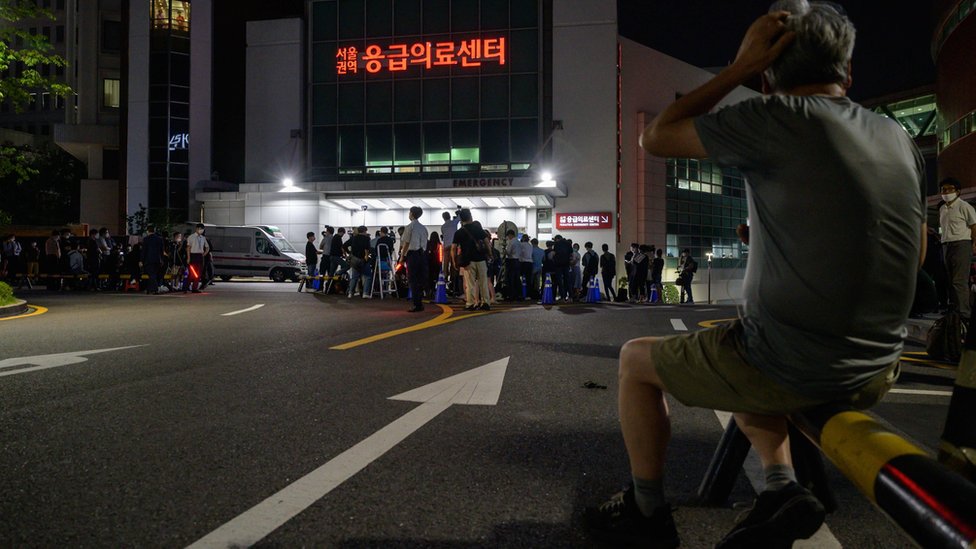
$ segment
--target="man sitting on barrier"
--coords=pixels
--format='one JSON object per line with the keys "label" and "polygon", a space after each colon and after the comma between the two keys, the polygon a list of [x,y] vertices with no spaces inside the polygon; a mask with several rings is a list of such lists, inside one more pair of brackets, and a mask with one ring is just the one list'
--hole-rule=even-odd
{"label": "man sitting on barrier", "polygon": [[[587,510],[586,521],[594,535],[613,542],[635,542],[654,547],[676,547],[680,542],[662,487],[665,452],[671,429],[664,392],[686,405],[730,411],[762,460],[767,484],[747,518],[732,529],[718,547],[791,547],[793,540],[811,537],[824,521],[824,508],[810,492],[796,483],[788,446],[787,415],[834,401],[865,409],[879,401],[896,378],[916,276],[925,244],[924,163],[910,136],[896,123],[848,100],[855,29],[845,13],[830,3],[778,2],[749,28],[734,62],[709,82],[679,99],[652,121],[641,137],[641,146],[657,157],[710,158],[716,165],[740,168],[747,181],[751,237],[741,320],[684,336],[632,339],[620,351],[619,417],[634,484],[598,508]],[[730,92],[761,74],[766,94],[708,114]],[[846,258],[861,258],[852,265]]]}

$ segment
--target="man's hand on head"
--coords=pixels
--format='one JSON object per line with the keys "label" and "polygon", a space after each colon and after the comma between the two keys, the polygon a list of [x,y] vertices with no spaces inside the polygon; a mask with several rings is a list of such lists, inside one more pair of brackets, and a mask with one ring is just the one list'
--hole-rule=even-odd
{"label": "man's hand on head", "polygon": [[743,39],[736,57],[731,67],[749,77],[760,74],[776,60],[795,37],[795,33],[787,31],[785,23],[790,14],[786,10],[763,15],[751,25]]}

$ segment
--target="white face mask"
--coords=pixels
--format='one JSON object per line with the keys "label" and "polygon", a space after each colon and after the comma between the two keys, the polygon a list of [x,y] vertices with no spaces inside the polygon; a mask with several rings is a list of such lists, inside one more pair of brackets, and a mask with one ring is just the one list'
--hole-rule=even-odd
{"label": "white face mask", "polygon": [[958,195],[957,193],[951,193],[949,194],[944,194],[942,195],[942,199],[946,202],[950,202],[956,199]]}

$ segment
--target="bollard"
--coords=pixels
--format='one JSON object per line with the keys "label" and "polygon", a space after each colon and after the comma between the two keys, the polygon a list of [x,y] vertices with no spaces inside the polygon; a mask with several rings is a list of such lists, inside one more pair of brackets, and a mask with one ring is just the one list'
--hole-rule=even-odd
{"label": "bollard", "polygon": [[551,274],[547,273],[545,280],[541,304],[547,305],[551,305],[555,303],[553,292],[552,282],[551,278]]}
{"label": "bollard", "polygon": [[436,285],[435,297],[433,303],[438,304],[447,304],[448,302],[446,291],[446,283],[444,275],[443,270],[442,270],[439,275]]}

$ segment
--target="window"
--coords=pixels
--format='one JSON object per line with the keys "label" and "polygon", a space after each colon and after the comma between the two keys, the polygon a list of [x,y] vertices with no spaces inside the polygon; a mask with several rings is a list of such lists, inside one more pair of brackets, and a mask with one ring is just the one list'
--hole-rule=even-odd
{"label": "window", "polygon": [[122,24],[118,21],[102,20],[102,35],[101,46],[103,52],[118,52],[121,50],[122,36]]}
{"label": "window", "polygon": [[478,117],[478,110],[479,100],[478,96],[479,84],[477,77],[470,77],[466,78],[454,78],[452,81],[452,117],[455,119],[474,119]]}
{"label": "window", "polygon": [[56,43],[63,43],[65,40],[65,28],[62,24],[55,27],[55,39]]}
{"label": "window", "polygon": [[312,37],[313,41],[328,41],[337,39],[336,16],[336,6],[335,2],[318,2],[312,5]]}
{"label": "window", "polygon": [[56,3],[56,9],[59,10],[63,11],[65,8],[65,0],[57,0]]}
{"label": "window", "polygon": [[340,106],[338,119],[340,124],[362,124],[364,117],[363,83],[353,83],[351,84],[340,84],[338,87],[338,103]]}
{"label": "window", "polygon": [[396,81],[394,97],[395,101],[394,113],[396,121],[419,121],[421,118],[422,100],[421,93],[421,80]]}
{"label": "window", "polygon": [[336,123],[336,110],[337,106],[336,85],[318,85],[313,88],[312,119],[313,125],[327,125]]}
{"label": "window", "polygon": [[186,0],[150,0],[152,4],[152,20],[154,29],[169,29],[182,32],[189,32],[190,18],[190,2]]}
{"label": "window", "polygon": [[107,78],[103,80],[103,102],[102,106],[108,108],[119,108],[121,99],[120,88],[120,80]]}
{"label": "window", "polygon": [[393,121],[393,86],[392,82],[370,82],[366,84],[366,118],[367,122],[379,122],[388,123]]}

